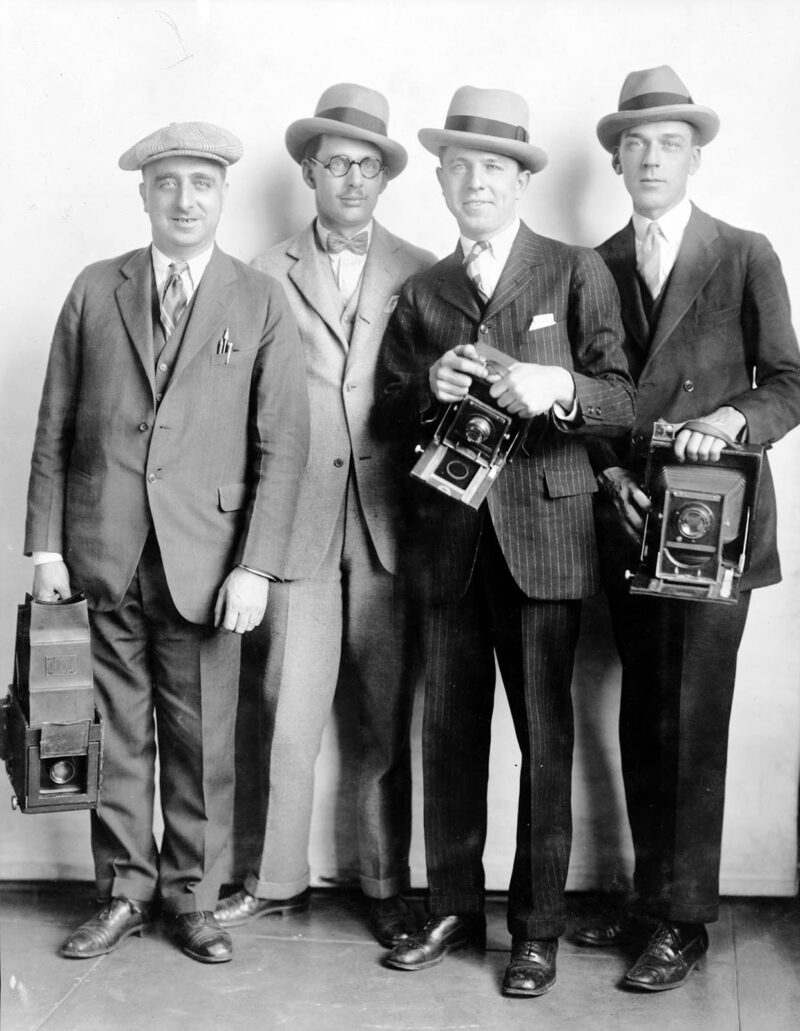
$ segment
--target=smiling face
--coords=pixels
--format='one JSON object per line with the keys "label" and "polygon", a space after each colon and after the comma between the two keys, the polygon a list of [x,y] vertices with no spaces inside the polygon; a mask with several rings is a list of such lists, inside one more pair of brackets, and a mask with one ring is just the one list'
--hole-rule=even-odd
{"label": "smiling face", "polygon": [[143,181],[139,187],[145,210],[150,219],[154,245],[169,258],[187,260],[206,250],[213,242],[223,207],[227,187],[224,169],[219,163],[200,158],[178,156],[163,158],[145,165],[142,171]]}
{"label": "smiling face", "polygon": [[694,130],[688,123],[677,121],[663,121],[639,125],[623,133],[612,157],[612,164],[616,172],[622,175],[636,211],[644,217],[654,220],[659,218],[677,205],[686,195],[688,177],[696,171],[700,164],[700,147],[696,145]]}
{"label": "smiling face", "polygon": [[343,176],[337,178],[325,166],[333,156],[342,156],[351,161],[359,161],[369,156],[383,163],[383,156],[380,150],[371,143],[333,135],[323,135],[319,139],[314,159],[307,157],[302,162],[303,178],[307,185],[315,191],[317,214],[325,228],[347,237],[354,235],[368,224],[373,214],[379,196],[385,188],[387,180],[386,169],[382,169],[374,178],[365,178],[358,164],[351,164],[349,171]]}
{"label": "smiling face", "polygon": [[449,209],[456,219],[462,234],[472,240],[489,239],[510,225],[516,216],[518,202],[527,187],[531,173],[520,166],[516,160],[494,153],[457,146],[447,146],[440,153],[441,166],[436,173]]}

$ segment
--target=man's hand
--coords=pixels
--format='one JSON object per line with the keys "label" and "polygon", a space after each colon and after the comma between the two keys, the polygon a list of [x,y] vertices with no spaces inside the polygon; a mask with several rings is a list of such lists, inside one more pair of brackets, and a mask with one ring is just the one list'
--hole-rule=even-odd
{"label": "man's hand", "polygon": [[485,380],[489,378],[485,365],[480,359],[476,350],[472,344],[457,346],[444,354],[429,370],[429,384],[431,391],[438,401],[445,403],[457,402],[463,399],[468,392],[473,378]]}
{"label": "man's hand", "polygon": [[567,369],[557,366],[544,366],[531,363],[514,363],[509,371],[490,386],[490,393],[499,406],[513,415],[528,419],[550,411],[557,402],[566,412],[570,412],[575,402],[575,385],[571,375]]}
{"label": "man's hand", "polygon": [[[723,449],[729,442],[721,436],[681,428],[676,437],[674,444],[674,455],[679,462],[718,461]],[[741,412],[730,406],[723,406],[698,420],[719,430],[735,442],[746,423],[746,418]]]}
{"label": "man's hand", "polygon": [[628,536],[634,541],[639,542],[644,524],[644,516],[651,506],[651,502],[632,475],[623,467],[609,467],[602,472],[598,478],[603,492],[612,499],[623,528]]}
{"label": "man's hand", "polygon": [[49,561],[35,565],[33,578],[32,595],[35,600],[42,602],[53,602],[64,601],[72,596],[69,575],[66,564],[62,561]]}
{"label": "man's hand", "polygon": [[219,590],[215,604],[214,625],[236,633],[242,634],[253,629],[260,624],[265,614],[270,582],[267,578],[237,566],[229,573]]}

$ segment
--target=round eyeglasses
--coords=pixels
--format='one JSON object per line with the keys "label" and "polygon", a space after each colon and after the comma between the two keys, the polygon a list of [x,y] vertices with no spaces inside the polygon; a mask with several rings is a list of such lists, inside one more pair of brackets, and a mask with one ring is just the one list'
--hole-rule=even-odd
{"label": "round eyeglasses", "polygon": [[325,168],[335,177],[340,178],[346,176],[353,165],[359,166],[362,175],[368,179],[374,178],[386,167],[379,159],[368,156],[358,160],[353,160],[343,155],[333,155],[326,164],[315,158],[309,159]]}

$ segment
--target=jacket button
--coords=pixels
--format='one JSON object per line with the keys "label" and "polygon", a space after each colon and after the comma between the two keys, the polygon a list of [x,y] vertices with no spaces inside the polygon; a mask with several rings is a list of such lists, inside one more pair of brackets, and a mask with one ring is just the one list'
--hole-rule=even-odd
{"label": "jacket button", "polygon": [[153,483],[155,482],[157,478],[156,474],[152,473],[150,474],[149,474],[147,478],[148,482]]}
{"label": "jacket button", "polygon": [[156,393],[156,401],[160,402],[163,398],[163,394],[162,393],[158,393],[157,395]]}
{"label": "jacket button", "polygon": [[689,379],[684,381],[683,388],[686,392],[692,392],[695,386],[693,381]]}
{"label": "jacket button", "polygon": [[149,425],[148,423],[144,421],[140,423],[138,428],[141,432],[145,432],[149,429]]}
{"label": "jacket button", "polygon": [[159,371],[163,372],[167,372],[168,367],[167,363],[163,362],[162,362],[158,364]]}
{"label": "jacket button", "polygon": [[340,468],[344,465],[344,459],[340,458],[336,458],[333,463],[335,467]]}
{"label": "jacket button", "polygon": [[482,324],[479,328],[479,332],[482,334],[487,334],[489,331],[487,326]]}

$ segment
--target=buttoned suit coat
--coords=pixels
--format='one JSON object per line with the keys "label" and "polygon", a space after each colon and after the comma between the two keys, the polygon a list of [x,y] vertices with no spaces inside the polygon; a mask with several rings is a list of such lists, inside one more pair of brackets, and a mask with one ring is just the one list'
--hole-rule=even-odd
{"label": "buttoned suit coat", "polygon": [[[591,498],[597,487],[583,439],[588,435],[625,433],[633,421],[633,389],[622,350],[622,331],[614,282],[594,252],[537,235],[522,223],[499,281],[483,313],[464,270],[462,248],[405,285],[385,335],[377,408],[382,434],[411,445],[417,441],[422,417],[430,418],[432,400],[427,371],[445,352],[459,344],[486,342],[519,361],[567,368],[573,375],[580,415],[574,423],[557,422],[552,416],[535,419],[522,450],[501,472],[485,502],[500,545],[516,584],[530,598],[565,599],[585,597],[597,589],[597,574]],[[480,539],[480,516],[476,512],[423,486],[416,493],[433,517],[423,519],[430,598],[435,601],[460,598],[469,584]],[[407,446],[406,470],[414,459]]]}
{"label": "buttoned suit coat", "polygon": [[[791,321],[790,302],[778,259],[764,235],[732,227],[693,206],[652,339],[642,300],[636,268],[635,237],[632,222],[597,248],[619,287],[625,331],[625,353],[639,392],[632,440],[598,447],[592,457],[596,469],[614,465],[641,465],[656,419],[678,422],[699,418],[726,404],[739,409],[747,419],[747,441],[769,447],[800,421],[800,355]],[[765,586],[781,579],[776,542],[776,503],[769,465],[765,460],[748,567],[742,579],[742,588]]]}
{"label": "buttoned suit coat", "polygon": [[[62,552],[75,587],[85,590],[91,606],[100,611],[114,608],[126,592],[152,524],[159,546],[170,591],[178,611],[192,623],[210,622],[218,587],[238,562],[282,577],[308,439],[307,397],[297,329],[279,285],[216,248],[193,297],[185,333],[162,401],[157,403],[154,376],[152,266],[149,246],[87,267],[76,280],[60,314],[52,344],[36,432],[29,488],[25,551]],[[217,346],[227,328],[232,349],[228,356],[217,353]]]}
{"label": "buttoned suit coat", "polygon": [[397,479],[390,468],[387,443],[376,436],[371,418],[375,370],[383,333],[400,288],[408,277],[436,261],[433,255],[394,236],[376,222],[373,227],[351,338],[348,344],[341,321],[342,300],[332,275],[329,258],[318,244],[313,223],[300,233],[266,252],[254,262],[255,267],[277,278],[284,287],[300,330],[304,351],[311,412],[311,444],[285,569],[286,579],[311,578],[324,557],[340,515],[351,466],[369,535],[383,568],[396,573],[403,515]]}

